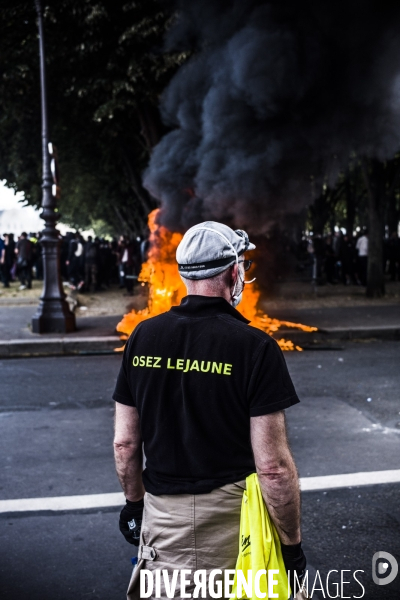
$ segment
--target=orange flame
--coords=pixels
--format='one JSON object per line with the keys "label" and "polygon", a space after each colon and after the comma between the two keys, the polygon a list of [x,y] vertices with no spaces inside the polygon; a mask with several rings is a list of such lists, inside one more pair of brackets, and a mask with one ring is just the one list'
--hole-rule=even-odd
{"label": "orange flame", "polygon": [[[147,283],[149,290],[148,306],[142,310],[133,310],[125,315],[117,327],[117,331],[122,333],[121,339],[126,339],[140,322],[169,310],[171,306],[179,304],[181,300],[187,293],[178,271],[175,255],[176,249],[182,238],[182,234],[174,233],[156,223],[158,209],[152,211],[149,216],[148,223],[150,231],[150,248],[147,261],[143,264],[138,280],[143,284]],[[316,331],[317,328],[271,318],[256,309],[260,294],[255,285],[245,289],[242,301],[238,308],[241,314],[251,321],[251,325],[260,329],[271,335],[276,333],[282,326],[299,329],[307,332]],[[302,350],[302,348],[293,344],[290,340],[278,339],[277,341],[282,350]]]}

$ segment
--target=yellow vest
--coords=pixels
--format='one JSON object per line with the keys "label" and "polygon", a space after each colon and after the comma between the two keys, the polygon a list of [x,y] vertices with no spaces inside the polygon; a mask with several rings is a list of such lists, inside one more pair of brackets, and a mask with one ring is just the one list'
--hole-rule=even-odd
{"label": "yellow vest", "polygon": [[[262,495],[257,475],[255,472],[246,478],[246,489],[243,495],[241,511],[239,546],[239,555],[237,561],[235,578],[232,593],[237,600],[242,599],[255,600],[260,597],[271,598],[270,594],[279,594],[272,597],[281,600],[288,600],[288,579],[282,556],[279,536],[266,508]],[[239,585],[241,577],[238,573],[240,569],[248,583],[251,579],[251,594],[247,595],[244,586]],[[278,570],[279,573],[272,574],[271,570]],[[274,586],[271,579],[277,582]],[[268,586],[269,580],[271,584],[269,591]],[[251,575],[247,573],[251,569]],[[271,572],[266,574],[265,570]],[[260,573],[263,569],[265,573]]]}

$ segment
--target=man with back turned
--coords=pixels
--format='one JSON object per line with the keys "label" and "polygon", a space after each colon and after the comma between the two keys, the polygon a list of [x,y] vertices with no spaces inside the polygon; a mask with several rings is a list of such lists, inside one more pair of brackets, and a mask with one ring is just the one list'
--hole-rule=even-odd
{"label": "man with back turned", "polygon": [[[175,569],[206,570],[235,568],[238,548],[241,503],[246,477],[257,471],[264,500],[280,537],[286,569],[297,572],[300,578],[307,564],[301,547],[299,482],[296,468],[287,442],[284,410],[299,402],[279,346],[269,335],[254,327],[235,309],[241,300],[245,284],[245,273],[251,265],[246,253],[255,248],[244,231],[231,229],[220,223],[208,221],[188,229],[176,253],[179,271],[189,293],[176,308],[138,324],[127,342],[114,394],[116,410],[114,447],[117,473],[126,497],[126,504],[120,514],[120,528],[127,541],[139,546],[139,564],[130,586],[128,598],[139,598],[139,573],[141,568],[151,570],[166,569],[170,574]],[[144,471],[142,445],[146,459]]]}

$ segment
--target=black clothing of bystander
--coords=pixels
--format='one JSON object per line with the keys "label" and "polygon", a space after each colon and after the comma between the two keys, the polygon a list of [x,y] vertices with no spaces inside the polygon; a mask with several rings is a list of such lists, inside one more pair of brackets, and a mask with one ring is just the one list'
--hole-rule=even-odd
{"label": "black clothing of bystander", "polygon": [[18,240],[17,245],[18,257],[18,261],[19,263],[26,262],[30,262],[32,257],[32,243],[26,237],[22,237],[22,238]]}
{"label": "black clothing of bystander", "polygon": [[322,277],[323,267],[325,260],[326,254],[325,247],[325,243],[321,236],[318,234],[313,237],[313,245],[315,265],[314,266],[315,270],[314,274],[314,278],[318,283],[322,283]]}
{"label": "black clothing of bystander", "polygon": [[325,243],[325,270],[328,283],[332,284],[336,283],[335,273],[336,257],[333,244],[331,237],[328,237]]}
{"label": "black clothing of bystander", "polygon": [[4,260],[3,267],[3,282],[5,287],[9,287],[9,283],[11,279],[11,271],[13,267],[15,260],[15,247],[16,245],[12,234],[8,234],[10,235],[5,236]]}
{"label": "black clothing of bystander", "polygon": [[18,256],[17,257],[17,264],[18,276],[20,280],[22,286],[26,286],[31,289],[32,283],[32,275],[31,270],[32,264],[32,243],[25,236],[18,240],[17,245]]}
{"label": "black clothing of bystander", "polygon": [[68,277],[72,284],[77,285],[83,276],[83,247],[82,240],[78,234],[76,234],[75,237],[70,240],[68,250]]}
{"label": "black clothing of bystander", "polygon": [[2,281],[4,285],[4,287],[9,287],[8,281],[6,285],[5,267],[5,245],[4,241],[3,241],[0,236],[0,281]]}
{"label": "black clothing of bystander", "polygon": [[399,278],[400,281],[400,240],[396,232],[393,232],[387,243],[387,249],[389,264],[389,271],[392,282]]}
{"label": "black clothing of bystander", "polygon": [[355,245],[353,240],[351,236],[346,235],[343,239],[340,248],[339,258],[341,263],[341,270],[342,280],[343,284],[347,285],[355,282],[355,274],[356,254]]}
{"label": "black clothing of bystander", "polygon": [[43,247],[41,243],[39,237],[39,239],[36,244],[36,258],[35,262],[36,272],[36,279],[41,280],[43,280]]}
{"label": "black clothing of bystander", "polygon": [[120,246],[121,266],[123,273],[124,277],[124,281],[128,295],[133,295],[134,280],[137,279],[136,270],[137,272],[136,247],[136,242],[131,241],[129,242],[125,242]]}
{"label": "black clothing of bystander", "polygon": [[109,288],[111,283],[113,272],[113,268],[115,263],[114,256],[109,243],[105,240],[101,240],[99,246],[99,255],[97,279],[97,284],[100,289],[104,286]]}
{"label": "black clothing of bystander", "polygon": [[99,243],[97,240],[93,241],[90,235],[88,241],[84,248],[85,282],[85,290],[90,291],[91,286],[93,291],[97,290],[98,280],[98,274],[99,252]]}

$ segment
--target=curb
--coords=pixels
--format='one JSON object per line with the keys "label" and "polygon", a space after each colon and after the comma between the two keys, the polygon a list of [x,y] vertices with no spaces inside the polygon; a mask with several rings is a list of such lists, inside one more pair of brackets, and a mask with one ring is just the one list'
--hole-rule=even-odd
{"label": "curb", "polygon": [[326,334],[330,337],[344,340],[369,339],[375,338],[385,340],[400,340],[400,326],[371,326],[367,328],[363,327],[352,327],[351,329],[333,328],[326,331]]}
{"label": "curb", "polygon": [[289,329],[282,329],[275,333],[274,337],[277,339],[283,338],[288,339],[301,346],[304,345],[317,344],[321,342],[344,341],[371,340],[384,340],[389,341],[400,340],[400,325],[394,326],[378,326],[342,328],[319,329],[315,332],[306,332]]}
{"label": "curb", "polygon": [[21,358],[51,356],[61,356],[91,354],[115,354],[115,348],[122,347],[123,343],[118,336],[100,336],[96,337],[82,337],[68,338],[64,337],[47,339],[20,339],[0,341],[0,359],[9,358]]}
{"label": "curb", "polygon": [[400,325],[377,325],[379,326],[361,327],[351,327],[347,328],[341,327],[333,327],[329,329],[320,329],[310,332],[293,329],[281,329],[275,333],[273,337],[277,340],[281,339],[290,340],[295,344],[304,347],[304,349],[312,349],[311,346],[318,348],[318,344],[324,344],[341,341],[376,340],[392,341],[396,340],[400,340]]}
{"label": "curb", "polygon": [[[65,337],[45,339],[16,339],[0,341],[0,359],[54,356],[64,356],[98,354],[115,354],[115,348],[123,347],[123,343],[118,336],[95,336],[91,337],[77,337],[71,338]],[[338,341],[377,340],[400,340],[400,326],[372,326],[367,328],[363,327],[320,329],[315,332],[306,332],[287,329],[277,331],[274,337],[278,339],[284,338],[307,349],[318,349],[318,345]]]}

